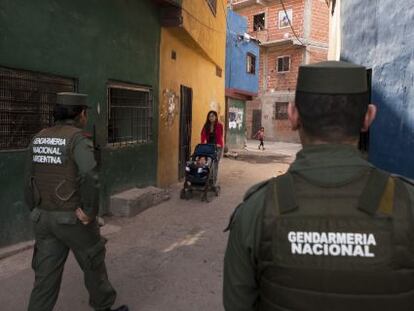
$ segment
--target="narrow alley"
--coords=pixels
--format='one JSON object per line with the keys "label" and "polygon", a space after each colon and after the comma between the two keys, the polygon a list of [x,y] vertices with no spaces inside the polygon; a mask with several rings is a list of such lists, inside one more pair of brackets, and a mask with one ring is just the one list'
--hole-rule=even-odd
{"label": "narrow alley", "polygon": [[[201,202],[196,196],[190,201],[180,200],[179,195],[181,184],[175,184],[171,189],[171,200],[151,208],[133,218],[106,218],[107,224],[102,228],[107,240],[107,265],[110,279],[118,292],[117,304],[127,303],[131,310],[150,311],[188,311],[192,310],[203,311],[223,310],[222,303],[222,272],[223,260],[228,234],[223,232],[233,210],[242,199],[244,192],[252,185],[267,178],[284,173],[299,147],[293,143],[282,146],[270,145],[265,152],[255,150],[257,142],[249,142],[248,151],[240,152],[240,159],[224,158],[221,163],[220,182],[222,189],[220,197],[212,199],[210,203]],[[35,275],[30,268],[32,249],[0,261],[0,298],[2,310],[22,311],[27,309],[27,304]],[[89,310],[87,292],[83,285],[82,273],[71,254],[66,265],[60,295],[55,309],[61,311],[77,310],[78,311]],[[271,148],[283,150],[283,154],[277,154]]]}

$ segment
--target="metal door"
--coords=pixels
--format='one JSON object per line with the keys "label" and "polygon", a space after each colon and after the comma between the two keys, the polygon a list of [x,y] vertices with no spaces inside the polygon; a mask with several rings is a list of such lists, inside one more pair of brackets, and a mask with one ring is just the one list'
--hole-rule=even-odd
{"label": "metal door", "polygon": [[180,115],[180,123],[179,146],[179,161],[178,166],[179,172],[178,171],[179,180],[183,178],[185,174],[185,168],[186,162],[189,158],[191,154],[191,140],[192,118],[192,89],[181,85],[180,96],[181,94]]}
{"label": "metal door", "polygon": [[259,131],[262,125],[261,121],[262,115],[262,111],[257,109],[253,110],[253,120],[251,138],[254,138],[255,134]]}

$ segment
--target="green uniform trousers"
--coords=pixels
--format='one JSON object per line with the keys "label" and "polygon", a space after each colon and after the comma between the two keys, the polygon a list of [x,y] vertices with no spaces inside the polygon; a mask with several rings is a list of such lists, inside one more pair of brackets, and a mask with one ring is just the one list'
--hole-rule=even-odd
{"label": "green uniform trousers", "polygon": [[101,237],[96,220],[86,226],[79,222],[74,212],[50,211],[35,209],[31,215],[34,225],[36,239],[32,263],[32,267],[35,272],[35,280],[29,303],[28,311],[51,311],[57,301],[64,267],[69,251],[72,251],[84,274],[84,281],[90,297],[89,302],[92,307],[97,310],[109,308],[115,303],[116,293],[108,279],[105,263],[105,240]]}

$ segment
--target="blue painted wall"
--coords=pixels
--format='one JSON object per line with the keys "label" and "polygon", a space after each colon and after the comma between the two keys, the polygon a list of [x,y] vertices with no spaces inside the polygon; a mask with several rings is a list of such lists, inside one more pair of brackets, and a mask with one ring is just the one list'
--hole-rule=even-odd
{"label": "blue painted wall", "polygon": [[[248,92],[257,93],[258,89],[259,69],[259,48],[258,43],[252,40],[249,42],[237,39],[239,35],[243,35],[247,30],[247,22],[246,18],[228,9],[227,22],[226,57],[226,88],[233,88],[246,91]],[[256,74],[250,74],[246,72],[246,57],[247,53],[251,53],[256,56]]]}
{"label": "blue painted wall", "polygon": [[378,113],[370,132],[370,142],[369,159],[376,165],[386,170],[409,177],[414,179],[414,21],[414,2],[389,0],[375,1],[346,0],[342,2],[341,12],[342,30],[342,42],[341,59],[364,65],[373,70],[372,99],[378,109]]}

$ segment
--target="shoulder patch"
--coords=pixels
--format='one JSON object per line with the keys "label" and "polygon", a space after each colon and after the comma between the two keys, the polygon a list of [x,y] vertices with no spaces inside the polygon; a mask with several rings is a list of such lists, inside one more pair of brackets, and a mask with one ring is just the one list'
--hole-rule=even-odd
{"label": "shoulder patch", "polygon": [[245,201],[250,198],[253,194],[261,189],[267,185],[272,179],[270,179],[265,181],[264,181],[257,184],[251,187],[245,194],[243,198],[243,201]]}

